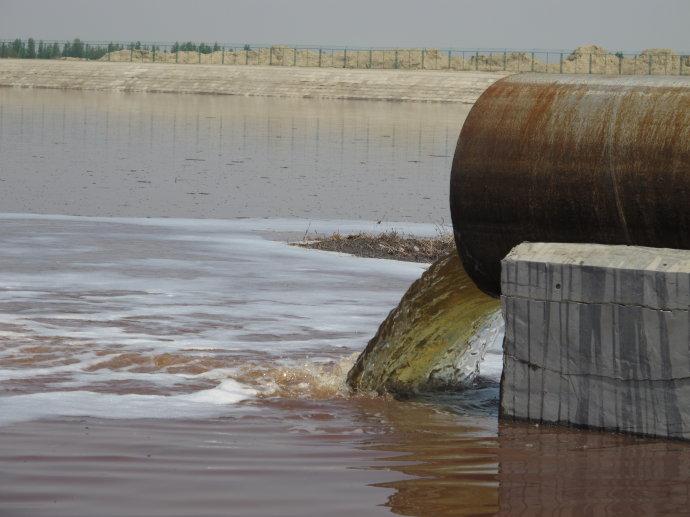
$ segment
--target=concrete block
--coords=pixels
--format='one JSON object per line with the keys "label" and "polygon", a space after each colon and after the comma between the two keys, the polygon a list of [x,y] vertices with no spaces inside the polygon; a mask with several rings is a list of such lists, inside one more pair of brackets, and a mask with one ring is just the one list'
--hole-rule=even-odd
{"label": "concrete block", "polygon": [[568,424],[674,438],[690,439],[690,251],[585,244],[524,243],[512,250],[502,262],[502,305],[506,328],[504,347],[504,370],[501,389],[501,416]]}

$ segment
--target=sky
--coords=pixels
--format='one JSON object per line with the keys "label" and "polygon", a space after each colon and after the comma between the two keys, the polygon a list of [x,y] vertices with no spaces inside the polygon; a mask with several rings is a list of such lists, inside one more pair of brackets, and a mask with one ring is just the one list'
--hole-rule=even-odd
{"label": "sky", "polygon": [[672,48],[678,51],[690,51],[690,0],[317,0],[0,0],[0,40],[31,36],[37,39],[71,39],[75,37],[95,41],[199,41],[235,44],[278,44],[375,47],[421,47],[502,49],[571,49],[583,44],[596,43],[610,50],[639,50],[647,48]]}

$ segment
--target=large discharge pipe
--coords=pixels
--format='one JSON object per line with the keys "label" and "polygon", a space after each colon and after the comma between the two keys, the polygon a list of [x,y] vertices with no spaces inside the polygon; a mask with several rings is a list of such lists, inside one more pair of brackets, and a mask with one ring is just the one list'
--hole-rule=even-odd
{"label": "large discharge pipe", "polygon": [[500,295],[500,261],[512,247],[524,241],[604,243],[690,249],[690,77],[628,77],[562,76],[525,74],[507,77],[495,83],[484,92],[472,109],[461,131],[452,166],[450,194],[450,204],[456,243],[466,271],[482,290],[494,296]]}

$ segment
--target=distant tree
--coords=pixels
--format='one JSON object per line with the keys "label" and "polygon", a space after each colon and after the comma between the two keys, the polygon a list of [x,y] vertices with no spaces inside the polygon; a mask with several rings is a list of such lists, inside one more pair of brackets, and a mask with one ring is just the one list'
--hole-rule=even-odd
{"label": "distant tree", "polygon": [[243,48],[244,48],[245,51],[247,51],[251,50],[251,48],[249,44],[245,44]]}
{"label": "distant tree", "polygon": [[62,57],[70,57],[71,55],[71,46],[70,42],[66,42],[63,44],[62,53]]}
{"label": "distant tree", "polygon": [[179,50],[186,51],[197,51],[198,49],[197,45],[190,41],[188,42],[183,43],[179,46]]}
{"label": "distant tree", "polygon": [[213,46],[213,52],[216,52],[221,50],[220,46],[219,46],[218,42],[215,42]]}
{"label": "distant tree", "polygon": [[52,47],[49,43],[45,43],[41,40],[39,43],[39,58],[44,59],[50,59],[52,56]]}
{"label": "distant tree", "polygon": [[84,57],[84,44],[79,38],[75,38],[71,45],[71,51],[70,53],[71,57],[80,58]]}
{"label": "distant tree", "polygon": [[59,43],[55,42],[54,42],[50,51],[50,56],[48,56],[52,59],[56,59],[59,58],[61,54],[60,49]]}
{"label": "distant tree", "polygon": [[23,43],[21,39],[17,38],[12,42],[12,46],[11,49],[12,53],[11,57],[23,57],[24,51],[24,47]]}
{"label": "distant tree", "polygon": [[119,51],[125,49],[122,45],[114,43],[110,42],[112,43],[108,43],[107,50],[103,51],[99,57],[98,55],[98,58],[103,57],[107,53],[111,53]]}
{"label": "distant tree", "polygon": [[0,46],[0,58],[6,58],[7,56],[7,48],[5,43],[1,41]]}
{"label": "distant tree", "polygon": [[172,45],[171,50],[171,52],[175,53],[179,51],[180,46],[178,42],[176,42]]}
{"label": "distant tree", "polygon": [[36,46],[35,41],[33,38],[29,38],[27,42],[26,51],[24,56],[25,58],[34,59],[36,58]]}

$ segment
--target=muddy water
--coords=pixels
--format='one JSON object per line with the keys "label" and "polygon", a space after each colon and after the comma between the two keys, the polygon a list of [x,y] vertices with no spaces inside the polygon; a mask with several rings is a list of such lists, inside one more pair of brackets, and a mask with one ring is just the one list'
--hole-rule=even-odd
{"label": "muddy water", "polygon": [[503,321],[500,312],[500,303],[482,292],[472,283],[464,269],[457,254],[454,252],[432,264],[419,279],[412,284],[397,306],[386,318],[349,373],[348,384],[358,392],[368,392],[405,394],[470,386],[488,349],[500,350],[504,334]]}
{"label": "muddy water", "polygon": [[[0,515],[373,515],[391,513],[406,515],[589,513],[643,514],[656,511],[687,512],[690,448],[685,444],[497,421],[500,350],[489,348],[471,389],[397,401],[387,397],[350,396],[345,388],[345,375],[380,323],[427,266],[353,257],[288,247],[275,235],[303,235],[305,231],[380,230],[379,219],[430,223],[443,216],[448,165],[444,132],[453,116],[448,107],[223,99],[145,95],[139,96],[0,90],[2,113],[0,135],[0,199],[4,211],[70,213],[101,217],[73,217],[8,214],[0,216]],[[219,120],[210,117],[247,113],[249,154],[239,152],[244,133],[233,131],[218,144]],[[290,121],[302,143],[284,147],[262,129],[274,115]],[[172,146],[161,126],[171,116],[189,131]],[[381,130],[365,159],[364,121]],[[400,230],[433,234],[434,225],[394,224]],[[299,172],[287,183],[282,176],[287,157]],[[218,172],[234,159],[245,167],[230,175]],[[366,162],[366,174],[359,174],[353,155]],[[139,216],[167,216],[182,219],[148,219]],[[423,127],[421,146],[413,137]],[[394,181],[402,169],[407,180]]]}

